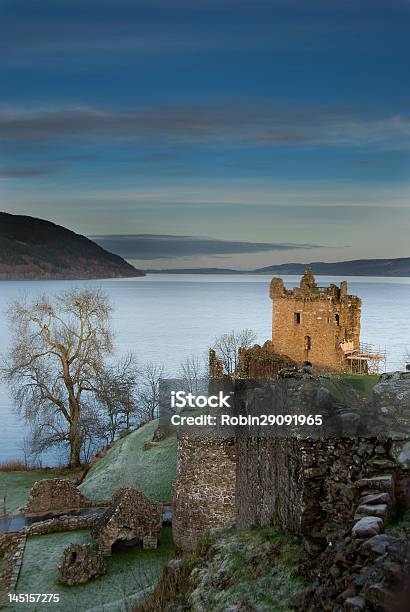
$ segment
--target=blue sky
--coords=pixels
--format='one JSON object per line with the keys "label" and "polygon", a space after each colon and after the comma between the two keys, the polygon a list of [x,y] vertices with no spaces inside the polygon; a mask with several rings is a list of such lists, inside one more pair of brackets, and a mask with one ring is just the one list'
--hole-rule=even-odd
{"label": "blue sky", "polygon": [[[408,256],[409,207],[410,99],[409,61],[410,7],[409,1],[363,0],[195,0],[69,0],[0,0],[0,207],[8,212],[44,217],[87,235],[133,235],[133,259],[144,266],[157,265],[155,256],[149,261],[141,235],[182,236],[179,251],[156,238],[161,266],[204,265],[250,267],[279,262]],[[204,238],[196,251],[192,237]],[[234,241],[231,253],[223,241]],[[260,251],[250,243],[263,243]]]}

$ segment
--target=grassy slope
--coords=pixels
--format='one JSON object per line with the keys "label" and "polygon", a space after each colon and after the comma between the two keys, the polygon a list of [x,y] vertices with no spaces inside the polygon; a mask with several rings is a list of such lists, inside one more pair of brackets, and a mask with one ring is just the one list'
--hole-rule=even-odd
{"label": "grassy slope", "polygon": [[21,507],[25,505],[30,491],[35,482],[39,480],[53,478],[66,478],[61,473],[29,471],[17,471],[15,472],[0,472],[0,510],[3,510],[3,498],[6,496],[7,511],[15,513]]}
{"label": "grassy slope", "polygon": [[83,612],[94,610],[116,612],[129,610],[132,604],[154,585],[163,567],[169,559],[174,556],[174,549],[170,527],[163,527],[158,549],[152,550],[132,549],[123,554],[118,554],[107,559],[107,575],[84,585],[70,587],[59,584],[57,568],[65,548],[71,543],[88,543],[93,542],[87,530],[28,538],[22,568],[17,587],[17,593],[60,593],[60,604],[31,604],[24,606],[16,604],[8,609],[12,610],[26,608],[33,612],[41,612],[47,607],[63,612],[72,612],[76,610]]}
{"label": "grassy slope", "polygon": [[340,376],[341,380],[350,384],[355,389],[366,396],[370,396],[373,390],[373,387],[379,382],[380,376],[376,374],[361,375],[357,374],[344,374]]}
{"label": "grassy slope", "polygon": [[374,386],[378,383],[380,376],[376,375],[341,374],[332,378],[321,377],[321,383],[331,394],[334,398],[340,401],[345,401],[349,402],[350,395],[353,390],[359,397],[366,398],[370,397]]}
{"label": "grassy slope", "polygon": [[80,487],[82,493],[91,499],[96,500],[109,499],[115,490],[122,486],[131,486],[142,491],[149,497],[157,501],[167,501],[171,499],[171,485],[176,475],[176,439],[174,435],[167,438],[148,450],[144,450],[144,444],[151,440],[158,423],[154,421],[142,427],[116,443],[103,458],[97,461],[92,467]]}
{"label": "grassy slope", "polygon": [[188,609],[212,610],[214,612],[223,612],[228,609],[286,612],[293,609],[297,599],[304,590],[305,584],[298,571],[299,565],[303,560],[303,549],[299,540],[291,535],[277,532],[271,527],[234,532],[229,530],[203,536],[198,545],[197,558],[190,573],[187,592],[179,594],[176,610]]}

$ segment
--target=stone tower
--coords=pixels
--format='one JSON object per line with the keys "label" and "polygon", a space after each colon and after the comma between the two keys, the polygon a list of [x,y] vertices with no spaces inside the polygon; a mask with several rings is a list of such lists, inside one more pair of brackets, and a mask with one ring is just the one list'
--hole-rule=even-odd
{"label": "stone tower", "polygon": [[310,267],[301,279],[299,288],[287,289],[281,278],[273,278],[270,285],[270,296],[273,304],[272,327],[272,347],[275,352],[282,353],[299,362],[307,361],[317,366],[338,371],[350,370],[350,363],[345,356],[359,350],[360,346],[360,330],[361,300],[356,296],[348,294],[346,281],[341,282],[340,287],[332,283],[327,287],[318,287]]}

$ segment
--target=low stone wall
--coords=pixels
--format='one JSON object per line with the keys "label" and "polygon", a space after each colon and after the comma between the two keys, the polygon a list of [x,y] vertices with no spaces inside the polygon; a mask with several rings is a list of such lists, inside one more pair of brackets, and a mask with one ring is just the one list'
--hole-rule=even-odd
{"label": "low stone wall", "polygon": [[28,527],[24,528],[19,532],[27,536],[35,536],[61,532],[74,531],[81,529],[91,529],[95,524],[98,518],[97,514],[87,516],[63,516],[45,521],[35,523]]}
{"label": "low stone wall", "polygon": [[198,537],[204,532],[211,528],[221,527],[235,522],[235,486],[236,452],[234,440],[226,440],[182,436],[178,439],[177,460],[177,476],[174,486],[174,512],[172,521],[174,541],[178,548],[185,551],[194,550]]}
{"label": "low stone wall", "polygon": [[8,604],[8,594],[14,592],[16,586],[20,571],[24,554],[26,540],[26,536],[21,533],[0,533],[0,558],[2,562],[2,570],[0,573],[0,606]]}

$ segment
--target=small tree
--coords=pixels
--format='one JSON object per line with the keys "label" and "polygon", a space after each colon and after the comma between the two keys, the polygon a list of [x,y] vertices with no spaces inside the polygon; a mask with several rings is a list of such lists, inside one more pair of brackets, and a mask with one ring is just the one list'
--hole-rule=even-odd
{"label": "small tree", "polygon": [[9,383],[16,402],[17,408],[32,425],[37,433],[37,447],[42,450],[62,442],[68,443],[70,451],[69,463],[72,468],[79,465],[84,433],[82,418],[89,423],[85,410],[89,396],[96,393],[99,372],[104,368],[105,359],[112,352],[112,336],[109,325],[111,309],[107,296],[98,289],[84,289],[75,288],[62,292],[51,299],[45,296],[32,302],[17,300],[9,308],[8,315],[12,330],[11,348],[3,372],[5,379]]}
{"label": "small tree", "polygon": [[131,352],[114,364],[111,364],[103,369],[99,374],[98,389],[96,393],[96,398],[99,405],[102,418],[104,422],[104,435],[109,442],[114,441],[120,431],[124,430],[129,431],[132,424],[139,416],[139,412],[137,396],[137,388],[139,372],[136,362],[135,357]]}
{"label": "small tree", "polygon": [[180,369],[179,376],[182,380],[186,392],[195,394],[197,395],[200,391],[201,381],[208,377],[205,367],[204,360],[202,360],[198,357],[194,355],[190,355],[180,363]]}
{"label": "small tree", "polygon": [[138,396],[139,410],[143,420],[150,421],[158,417],[160,401],[160,381],[164,376],[164,366],[153,362],[149,362],[144,365],[140,373],[140,383],[138,391]]}
{"label": "small tree", "polygon": [[256,335],[253,330],[246,328],[238,332],[232,331],[215,338],[213,347],[218,357],[223,362],[224,370],[228,375],[233,375],[238,365],[238,352],[239,348],[249,348],[255,344],[256,340]]}

